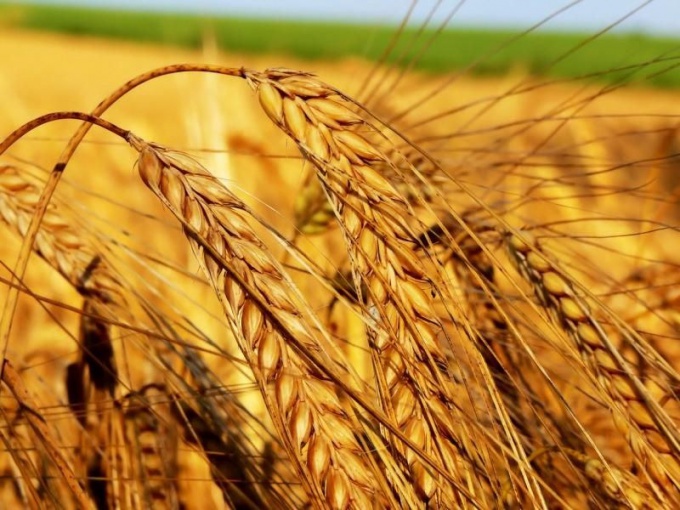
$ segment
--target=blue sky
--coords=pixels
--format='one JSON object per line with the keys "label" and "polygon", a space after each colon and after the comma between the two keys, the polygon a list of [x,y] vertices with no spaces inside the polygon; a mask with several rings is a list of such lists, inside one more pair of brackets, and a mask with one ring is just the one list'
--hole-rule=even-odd
{"label": "blue sky", "polygon": [[[571,4],[575,4],[547,24],[546,28],[596,30],[604,27],[636,9],[640,9],[621,25],[619,30],[623,30],[680,36],[680,0],[583,0],[579,1],[567,0],[469,0],[461,2],[457,0],[443,0],[433,19],[441,21],[460,3],[462,4],[453,19],[453,25],[526,27]],[[60,1],[42,0],[45,4],[71,4],[108,7],[112,6],[132,9],[161,10],[215,14],[342,20],[396,23],[403,17],[411,4],[411,0],[64,0]],[[420,0],[414,14],[416,20],[423,20],[437,0]]]}

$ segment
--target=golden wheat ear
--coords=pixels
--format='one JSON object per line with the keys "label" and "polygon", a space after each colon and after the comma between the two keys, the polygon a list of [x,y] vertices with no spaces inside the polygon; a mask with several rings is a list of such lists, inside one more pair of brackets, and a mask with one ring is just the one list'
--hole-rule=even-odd
{"label": "golden wheat ear", "polygon": [[[335,89],[308,75],[285,70],[271,70],[261,74],[247,72],[247,78],[257,93],[263,110],[278,127],[295,141],[304,157],[317,168],[317,177],[330,201],[345,239],[358,300],[367,303],[363,311],[376,323],[369,328],[369,343],[378,394],[385,413],[436,463],[453,476],[454,480],[446,482],[423,467],[420,460],[396,439],[394,449],[398,451],[422,501],[440,505],[481,504],[498,489],[489,481],[494,463],[492,449],[486,449],[488,437],[479,424],[466,421],[459,403],[469,397],[471,383],[461,384],[456,381],[450,361],[442,350],[442,336],[450,343],[466,346],[468,358],[479,356],[466,334],[445,329],[433,304],[440,299],[449,304],[448,314],[457,314],[438,261],[422,261],[416,253],[418,234],[425,229],[407,199],[383,173],[388,167],[401,176],[397,162],[404,165],[405,158],[394,149],[389,130],[380,130],[356,113],[357,104]],[[518,445],[518,436],[508,427],[509,441]],[[484,392],[497,396],[496,390],[484,382]],[[483,369],[477,377],[490,380],[492,375]],[[412,175],[418,175],[417,170],[405,160]],[[502,407],[495,407],[502,416],[507,413]],[[484,367],[480,358],[472,364]]]}
{"label": "golden wheat ear", "polygon": [[342,366],[340,360],[319,361],[327,350],[318,343],[318,333],[303,320],[302,311],[307,308],[249,224],[249,213],[244,204],[194,161],[141,142],[134,142],[140,153],[138,168],[143,181],[182,223],[188,238],[220,298],[240,348],[255,376],[270,414],[311,500],[316,504],[337,508],[370,506],[375,498],[389,501],[392,497],[382,474],[377,469],[356,430],[358,423],[352,411],[344,409],[335,391],[333,382],[321,377],[320,367]]}
{"label": "golden wheat ear", "polygon": [[[596,302],[590,304],[586,301],[582,288],[563,271],[556,260],[548,255],[531,234],[523,232],[508,236],[508,244],[513,259],[521,272],[531,283],[540,302],[565,331],[586,367],[584,372],[593,377],[603,400],[611,411],[613,420],[620,433],[628,439],[635,461],[653,487],[658,487],[663,492],[655,491],[661,502],[677,500],[680,481],[680,466],[677,461],[679,449],[677,426],[661,405],[669,396],[669,382],[653,378],[643,381],[635,374],[633,366],[623,357],[606,331],[606,327],[593,315],[598,310],[591,305],[602,306]],[[632,342],[639,348],[638,339],[628,335],[627,341]],[[610,316],[611,325],[616,327],[616,319]],[[618,329],[625,335],[629,334],[624,329]]]}
{"label": "golden wheat ear", "polygon": [[[221,385],[211,379],[211,373],[182,338],[171,340],[184,347],[179,349],[169,342],[171,336],[176,336],[168,320],[144,302],[138,303],[151,323],[144,324],[131,314],[130,300],[140,299],[99,253],[99,242],[84,230],[76,228],[63,210],[53,204],[47,209],[34,250],[60,273],[86,298],[81,321],[80,360],[67,366],[66,383],[69,405],[82,429],[74,466],[80,478],[88,480],[88,489],[94,500],[100,503],[112,498],[132,504],[149,491],[154,492],[153,487],[134,488],[132,472],[143,473],[141,447],[133,450],[134,443],[123,440],[130,427],[122,424],[125,417],[118,408],[109,410],[117,392],[118,376],[108,324],[109,320],[139,332],[140,339],[149,344],[141,350],[148,356],[158,356],[161,365],[169,363],[193,369],[202,366],[195,381],[204,392]],[[0,218],[20,235],[24,234],[36,207],[40,193],[39,187],[17,167],[5,166],[0,173]],[[235,433],[237,428],[234,424],[220,427],[223,432],[234,426],[227,443],[220,432],[211,444],[213,455],[222,459],[227,452],[237,452],[248,472],[254,475],[246,483],[255,484],[262,478],[252,467],[258,459],[253,449],[245,446],[246,439]],[[235,418],[240,413],[235,411],[233,402],[222,402],[222,409],[217,409],[218,398],[204,403],[202,409],[216,417],[224,413]],[[171,372],[156,372],[156,379],[161,381],[168,377],[170,381],[181,386],[179,376]],[[276,474],[285,461],[269,468]],[[279,491],[277,485],[267,497],[275,497]],[[111,445],[129,445],[123,449]],[[131,344],[125,350],[130,352]]]}

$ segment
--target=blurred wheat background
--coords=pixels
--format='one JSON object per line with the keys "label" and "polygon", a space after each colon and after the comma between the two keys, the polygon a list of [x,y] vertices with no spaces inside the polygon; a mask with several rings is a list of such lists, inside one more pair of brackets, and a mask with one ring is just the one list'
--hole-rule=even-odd
{"label": "blurred wheat background", "polygon": [[[41,31],[21,25],[21,7],[0,7],[6,21],[0,35],[0,131],[5,135],[37,116],[60,111],[88,112],[130,78],[163,66],[192,61],[251,71],[236,77],[184,72],[149,81],[116,102],[102,117],[135,134],[131,142],[94,127],[75,152],[48,208],[23,277],[14,273],[22,244],[48,175],[80,121],[64,119],[27,133],[0,157],[0,279],[4,306],[3,373],[0,394],[0,502],[4,508],[613,508],[676,508],[680,503],[679,314],[678,160],[680,102],[675,77],[680,45],[669,38],[650,56],[626,59],[623,53],[603,68],[560,76],[513,61],[500,75],[475,74],[474,69],[418,69],[414,64],[436,50],[393,27],[389,32],[409,53],[400,66],[394,63],[398,49],[382,46],[392,65],[355,56],[309,59],[283,52],[226,51],[219,30],[204,30],[194,48]],[[552,60],[570,62],[609,36],[587,34]],[[8,309],[12,285],[20,289],[16,310]],[[618,52],[615,41],[599,51]]]}

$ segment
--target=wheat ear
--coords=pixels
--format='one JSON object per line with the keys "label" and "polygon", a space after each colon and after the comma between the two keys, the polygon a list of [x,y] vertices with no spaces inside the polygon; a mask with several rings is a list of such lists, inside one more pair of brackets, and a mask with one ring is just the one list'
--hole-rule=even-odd
{"label": "wheat ear", "polygon": [[[207,172],[194,163],[188,166],[186,162],[156,147],[133,141],[140,154],[138,168],[143,181],[180,220],[195,251],[220,297],[240,348],[253,371],[270,414],[313,503],[334,508],[367,508],[375,504],[386,505],[388,500],[381,476],[361,442],[355,435],[356,424],[335,393],[333,384],[320,376],[319,369],[289,344],[290,334],[307,352],[322,353],[322,349],[300,314],[304,307],[291,291],[276,262],[248,224],[248,212],[244,205]],[[335,366],[334,362],[327,360],[327,366]]]}
{"label": "wheat ear", "polygon": [[628,440],[633,454],[641,469],[663,488],[669,499],[677,501],[680,481],[680,467],[676,459],[679,452],[677,427],[658,403],[668,394],[659,383],[649,379],[646,386],[633,374],[633,367],[620,354],[609,338],[604,328],[593,315],[583,296],[581,288],[562,271],[556,261],[545,254],[545,249],[527,232],[509,235],[508,244],[513,259],[521,272],[533,286],[541,304],[547,308],[565,330],[600,390],[612,414],[616,427]]}
{"label": "wheat ear", "polygon": [[[33,249],[53,267],[82,294],[88,294],[102,301],[115,304],[124,309],[127,305],[123,296],[121,280],[109,269],[108,264],[100,263],[101,257],[92,243],[85,239],[64,217],[54,205],[48,207]],[[25,178],[17,168],[9,165],[0,166],[0,219],[21,236],[25,236],[30,222],[40,198],[40,188]]]}
{"label": "wheat ear", "polygon": [[124,400],[125,438],[129,447],[132,478],[139,486],[137,500],[139,506],[156,510],[177,508],[178,504],[177,485],[177,459],[178,441],[177,424],[171,413],[172,399],[164,389],[155,385],[149,385],[127,396]]}
{"label": "wheat ear", "polygon": [[[157,339],[161,342],[148,342],[150,349],[170,371],[163,372],[167,378],[175,370],[169,366],[169,353],[173,352],[193,375],[200,392],[206,393],[219,385],[200,358],[176,332],[167,320],[150,306],[139,302],[153,325],[140,328],[130,312],[130,293],[125,282],[113,270],[107,260],[101,255],[96,241],[82,230],[76,229],[58,205],[50,204],[41,223],[34,250],[86,298],[81,320],[80,359],[69,367],[66,384],[72,411],[82,426],[90,432],[81,439],[80,454],[87,454],[82,470],[84,476],[88,465],[102,455],[95,430],[103,426],[98,415],[87,411],[86,386],[88,379],[84,368],[89,367],[89,379],[98,391],[106,392],[105,400],[109,398],[117,381],[117,373],[111,343],[104,339],[109,335],[106,320],[123,321],[149,339]],[[6,165],[0,168],[0,220],[20,235],[24,234],[37,205],[40,189],[17,167]],[[252,459],[252,450],[237,433],[236,417],[243,416],[232,399],[213,398],[209,400],[202,399],[200,414],[212,416],[207,421],[216,432],[210,446],[219,457],[219,451],[235,451],[243,459]],[[181,377],[174,377],[173,382],[191,392],[195,393]],[[101,482],[90,481],[90,489],[96,493]],[[228,440],[223,440],[226,432],[229,436]]]}
{"label": "wheat ear", "polygon": [[369,137],[378,135],[351,108],[355,105],[336,90],[308,75],[285,70],[271,70],[261,74],[247,74],[248,80],[257,91],[261,106],[272,121],[297,143],[304,157],[316,166],[319,179],[330,199],[343,228],[358,289],[365,285],[371,307],[379,326],[371,332],[371,348],[381,401],[388,416],[432,458],[455,477],[457,483],[453,487],[442,482],[440,477],[426,469],[412,453],[401,448],[412,479],[423,501],[455,506],[484,499],[484,481],[471,471],[485,464],[478,445],[473,452],[462,419],[452,428],[450,419],[458,414],[452,403],[457,390],[447,367],[448,362],[439,345],[438,335],[442,334],[442,326],[432,307],[430,292],[435,292],[421,262],[408,246],[416,237],[406,220],[411,215],[406,201],[393,185],[375,169],[376,165],[393,165],[386,155],[358,131],[363,128]]}

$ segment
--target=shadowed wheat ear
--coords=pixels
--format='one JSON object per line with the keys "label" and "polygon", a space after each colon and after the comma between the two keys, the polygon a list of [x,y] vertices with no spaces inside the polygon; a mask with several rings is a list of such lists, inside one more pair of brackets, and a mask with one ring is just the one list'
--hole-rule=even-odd
{"label": "shadowed wheat ear", "polygon": [[[662,360],[656,359],[654,351],[625,329],[614,317],[610,317],[611,323],[636,350],[642,350],[650,362],[657,362],[656,366],[665,377],[650,377],[643,382],[634,374],[634,368],[619,352],[607,334],[605,326],[595,318],[580,286],[571,279],[546,252],[528,231],[510,235],[507,242],[513,259],[521,272],[532,285],[539,300],[564,329],[592,377],[612,415],[615,424],[620,433],[627,438],[635,460],[639,467],[650,479],[661,487],[668,498],[676,502],[680,501],[678,494],[680,487],[680,466],[676,460],[679,453],[678,427],[661,406],[663,402],[670,394],[667,377],[677,382],[677,376],[671,367],[664,367]],[[657,496],[661,498],[660,505],[665,499],[657,490]]]}
{"label": "shadowed wheat ear", "polygon": [[[257,92],[261,106],[273,122],[297,143],[304,157],[317,168],[317,176],[334,209],[344,234],[357,290],[366,289],[369,315],[376,325],[369,327],[369,343],[380,401],[387,415],[437,463],[454,476],[456,483],[452,486],[424,467],[416,457],[393,441],[396,450],[402,454],[413,482],[422,500],[445,506],[452,506],[482,503],[489,495],[488,475],[493,471],[487,437],[466,419],[456,403],[469,397],[468,388],[455,382],[440,344],[443,338],[450,342],[470,344],[466,337],[445,331],[433,306],[434,299],[442,298],[454,308],[447,289],[437,283],[443,280],[438,268],[428,270],[414,252],[416,236],[412,223],[423,229],[404,196],[380,172],[387,166],[399,175],[398,167],[386,154],[394,152],[385,135],[353,112],[357,105],[338,91],[307,74],[284,70],[270,70],[263,73],[246,73],[246,78]],[[500,398],[491,386],[484,384],[499,413],[504,414]],[[509,424],[505,429],[513,447],[521,447]],[[487,383],[492,376],[483,370]],[[521,469],[532,469],[520,461]],[[481,360],[475,365],[483,367]]]}
{"label": "shadowed wheat ear", "polygon": [[177,462],[178,438],[177,423],[171,413],[173,399],[163,388],[155,385],[148,385],[143,388],[126,396],[124,400],[124,422],[126,443],[129,447],[132,479],[137,486],[137,490],[132,492],[136,497],[135,506],[157,510],[178,508],[177,482],[178,470]]}
{"label": "shadowed wheat ear", "polygon": [[320,508],[365,508],[395,504],[390,489],[373,456],[356,432],[365,428],[337,394],[335,383],[324,376],[324,370],[339,373],[336,380],[347,377],[341,359],[333,360],[327,357],[333,348],[319,343],[319,331],[310,327],[303,314],[307,308],[265,246],[258,238],[249,224],[250,213],[242,202],[195,162],[134,139],[130,142],[140,153],[138,168],[143,181],[181,222],[189,240],[220,298],[237,342],[254,374],[276,428],[313,503]]}
{"label": "shadowed wheat ear", "polygon": [[593,485],[592,489],[604,497],[609,503],[617,507],[628,508],[632,510],[650,510],[655,507],[654,497],[646,488],[642,486],[637,478],[628,471],[603,462],[597,458],[590,457],[580,452],[567,448],[560,447],[559,451],[570,459],[576,466],[582,470],[587,479],[591,481]]}

